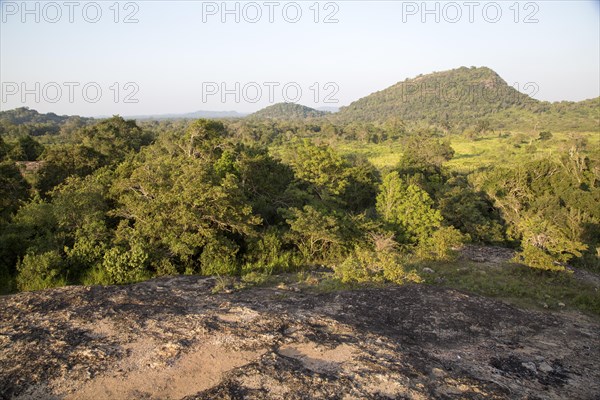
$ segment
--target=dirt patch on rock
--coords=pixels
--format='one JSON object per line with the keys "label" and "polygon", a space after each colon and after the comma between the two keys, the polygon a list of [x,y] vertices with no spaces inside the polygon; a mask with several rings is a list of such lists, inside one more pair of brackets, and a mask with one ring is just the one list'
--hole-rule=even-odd
{"label": "dirt patch on rock", "polygon": [[498,264],[509,262],[513,259],[516,253],[515,250],[503,247],[495,246],[482,246],[469,244],[464,246],[460,251],[460,257],[461,259],[474,262]]}
{"label": "dirt patch on rock", "polygon": [[447,289],[421,285],[314,294],[275,288],[259,288],[226,294],[210,294],[215,281],[210,278],[185,276],[158,279],[134,285],[103,287],[72,287],[0,297],[0,398],[5,399],[272,399],[493,398],[591,399],[600,397],[600,321],[575,313],[546,313],[519,309],[502,302]]}

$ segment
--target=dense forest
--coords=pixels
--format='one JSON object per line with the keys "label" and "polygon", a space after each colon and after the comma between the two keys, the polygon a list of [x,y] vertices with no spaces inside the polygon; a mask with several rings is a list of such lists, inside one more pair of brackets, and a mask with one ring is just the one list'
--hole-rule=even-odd
{"label": "dense forest", "polygon": [[[385,90],[353,104],[337,113],[329,114],[292,104],[275,105],[243,119],[134,121],[121,118],[94,119],[43,114],[24,108],[0,113],[0,280],[2,291],[31,290],[76,283],[91,284],[126,283],[169,274],[261,276],[320,267],[330,268],[341,282],[394,282],[421,281],[416,266],[428,260],[451,261],[464,243],[494,244],[517,249],[515,261],[542,271],[563,271],[570,265],[600,272],[600,156],[595,131],[552,138],[559,126],[542,125],[512,133],[491,118],[484,125],[476,118],[516,107],[533,112],[546,106],[518,92],[509,95],[514,101],[448,109],[448,126],[427,117],[436,108],[426,101],[416,115],[406,115],[408,108],[394,108],[395,116],[385,117],[392,97]],[[457,138],[477,146],[496,137],[505,140],[503,158],[466,170],[450,166],[457,154],[452,144]],[[598,119],[596,101],[586,101],[577,107],[565,102],[549,106],[563,115],[561,127],[585,118],[591,127]],[[356,143],[398,149],[393,164],[381,167],[359,152],[343,151]],[[471,83],[487,79],[491,90],[497,77],[490,69],[460,69],[416,79],[469,78]],[[354,117],[354,113],[368,114],[376,111],[380,119]],[[511,150],[520,151],[524,158],[518,160]]]}

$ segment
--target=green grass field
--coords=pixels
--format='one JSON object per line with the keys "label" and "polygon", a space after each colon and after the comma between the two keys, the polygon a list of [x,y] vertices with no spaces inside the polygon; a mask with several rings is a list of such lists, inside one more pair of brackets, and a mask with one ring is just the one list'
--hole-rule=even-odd
{"label": "green grass field", "polygon": [[[598,152],[600,148],[600,132],[579,133],[575,135],[568,133],[553,133],[552,139],[544,141],[537,140],[536,135],[517,132],[510,134],[490,134],[474,140],[459,136],[451,136],[451,144],[455,152],[455,156],[447,165],[452,169],[467,172],[485,166],[509,162],[513,163],[524,162],[532,159],[559,156],[567,151],[570,143],[576,138],[585,138],[587,142],[587,152]],[[334,149],[345,155],[354,154],[364,155],[378,168],[383,171],[393,168],[398,162],[402,154],[402,146],[399,141],[393,142],[389,141],[377,144],[371,143],[345,142],[333,144]]]}

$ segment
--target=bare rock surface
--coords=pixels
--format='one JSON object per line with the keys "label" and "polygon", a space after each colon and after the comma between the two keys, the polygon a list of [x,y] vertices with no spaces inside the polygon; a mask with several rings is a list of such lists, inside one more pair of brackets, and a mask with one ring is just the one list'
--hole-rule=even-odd
{"label": "bare rock surface", "polygon": [[162,278],[129,286],[91,287],[71,287],[0,297],[0,399],[384,399],[388,398],[407,399],[488,399],[596,399],[600,397],[600,321],[577,313],[548,313],[518,309],[500,301],[426,285],[417,285],[316,294],[279,288],[255,288],[231,293],[211,294],[215,279],[189,276]]}
{"label": "bare rock surface", "polygon": [[508,248],[497,246],[485,246],[470,244],[463,247],[460,252],[461,259],[475,262],[497,264],[507,262],[514,258],[515,254],[514,250]]}

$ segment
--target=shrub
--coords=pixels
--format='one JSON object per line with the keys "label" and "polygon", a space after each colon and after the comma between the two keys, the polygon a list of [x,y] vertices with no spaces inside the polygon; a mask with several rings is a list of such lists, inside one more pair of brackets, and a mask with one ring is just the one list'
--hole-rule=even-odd
{"label": "shrub", "polygon": [[239,250],[238,246],[227,238],[212,239],[204,248],[200,257],[201,266],[203,275],[235,275],[239,273],[238,264],[236,260],[236,256]]}
{"label": "shrub", "polygon": [[17,265],[17,286],[19,290],[26,291],[31,291],[44,289],[59,286],[64,286],[66,283],[66,279],[63,275],[65,262],[57,251],[50,251],[40,254],[27,253]]}
{"label": "shrub", "polygon": [[243,269],[242,273],[249,273],[254,271],[258,271],[270,275],[275,272],[288,271],[296,265],[301,263],[298,259],[298,253],[284,249],[284,243],[281,239],[282,233],[274,228],[270,228],[253,241],[249,243],[248,249],[248,253],[246,257],[247,262]]}
{"label": "shrub", "polygon": [[387,281],[399,284],[407,282],[420,282],[421,280],[414,270],[406,272],[400,253],[397,251],[395,242],[393,240],[393,235],[372,233],[368,245],[357,245],[354,250],[340,265],[335,267],[335,272],[343,282],[372,282],[379,283]]}
{"label": "shrub", "polygon": [[104,255],[102,264],[102,268],[108,277],[108,283],[115,284],[123,284],[142,280],[150,276],[146,268],[146,264],[148,260],[148,253],[142,244],[137,241],[133,241],[129,250],[124,249],[120,247],[114,247],[108,250]]}
{"label": "shrub", "polygon": [[557,262],[554,257],[537,247],[531,245],[525,244],[520,252],[516,254],[514,259],[515,261],[531,267],[546,270],[550,270],[561,271],[565,270],[565,267]]}
{"label": "shrub", "polygon": [[553,136],[551,132],[547,131],[543,131],[539,133],[538,140],[543,141],[550,140]]}
{"label": "shrub", "polygon": [[540,215],[535,215],[531,216],[525,216],[519,223],[518,227],[522,235],[522,251],[516,255],[516,260],[534,268],[549,270],[564,270],[564,266],[560,265],[567,262],[575,256],[580,257],[587,248],[585,244],[568,238],[567,234],[563,230],[553,223],[545,219]]}
{"label": "shrub", "polygon": [[454,260],[457,256],[457,250],[464,244],[466,237],[459,231],[453,227],[441,227],[426,239],[420,242],[416,249],[416,253],[419,258],[423,260],[434,260],[447,261]]}

